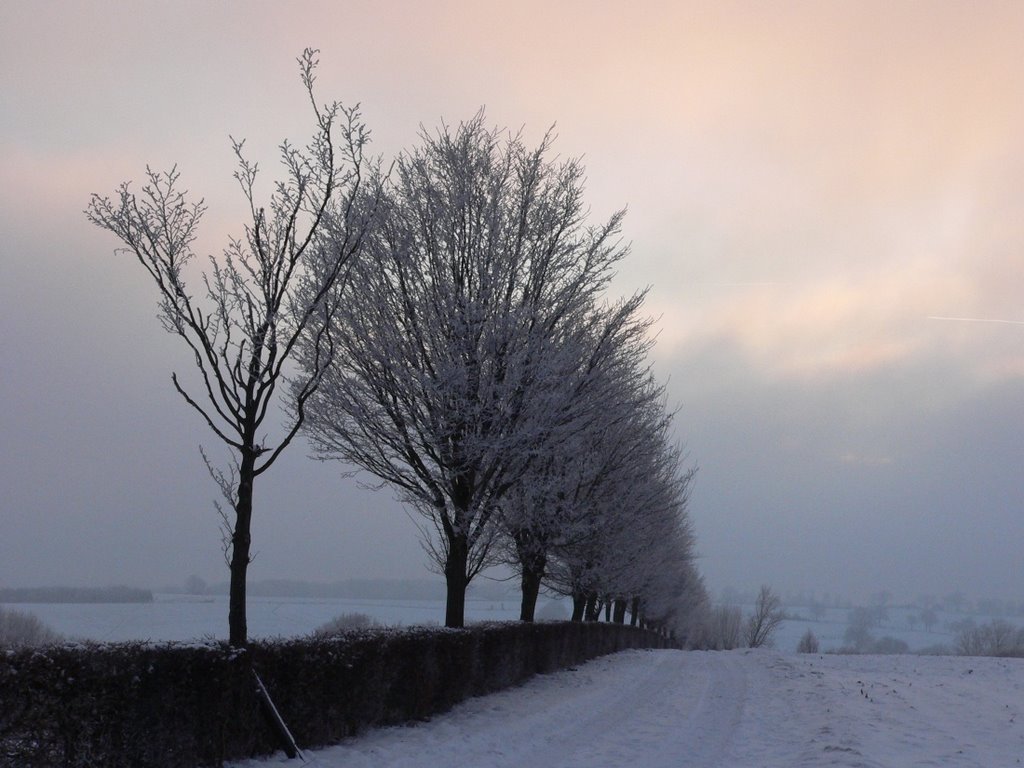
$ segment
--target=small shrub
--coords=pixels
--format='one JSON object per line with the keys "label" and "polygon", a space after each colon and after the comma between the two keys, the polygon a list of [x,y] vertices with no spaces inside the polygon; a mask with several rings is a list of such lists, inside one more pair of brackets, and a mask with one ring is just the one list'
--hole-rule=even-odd
{"label": "small shrub", "polygon": [[339,615],[319,627],[312,633],[314,637],[325,638],[351,631],[365,629],[378,626],[377,622],[367,614],[354,612]]}
{"label": "small shrub", "polygon": [[694,649],[711,650],[731,650],[740,646],[742,631],[742,613],[739,607],[722,605],[707,610],[703,619],[694,629],[689,641],[689,646]]}
{"label": "small shrub", "polygon": [[801,638],[796,649],[798,653],[818,653],[820,648],[818,640],[812,631],[808,629]]}
{"label": "small shrub", "polygon": [[19,611],[9,610],[0,607],[0,648],[9,648],[32,647],[54,644],[62,641],[63,637],[58,633],[52,630],[33,614]]}

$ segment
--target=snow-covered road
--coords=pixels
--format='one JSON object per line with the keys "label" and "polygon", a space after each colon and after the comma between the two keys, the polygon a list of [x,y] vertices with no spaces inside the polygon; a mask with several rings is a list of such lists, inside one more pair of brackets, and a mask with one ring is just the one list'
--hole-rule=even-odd
{"label": "snow-covered road", "polygon": [[[976,766],[986,768],[1021,765],[1024,754],[1024,661],[950,657],[793,655],[764,651],[711,652],[631,651],[593,661],[575,669],[536,678],[522,687],[469,701],[425,724],[376,730],[338,746],[306,753],[305,764],[319,768],[419,767],[424,766],[594,768],[632,766],[637,768],[823,766]],[[239,768],[301,765],[280,757],[235,764]]]}

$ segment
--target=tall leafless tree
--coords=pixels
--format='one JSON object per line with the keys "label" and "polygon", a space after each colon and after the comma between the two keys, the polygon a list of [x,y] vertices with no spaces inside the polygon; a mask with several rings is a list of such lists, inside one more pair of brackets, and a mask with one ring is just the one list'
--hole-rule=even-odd
{"label": "tall leafless tree", "polygon": [[[366,197],[364,149],[369,137],[357,108],[346,108],[336,102],[319,106],[313,93],[318,52],[308,48],[299,59],[302,82],[313,110],[317,130],[304,150],[284,142],[279,149],[286,176],[275,187],[266,207],[256,203],[257,165],[245,158],[241,141],[232,141],[239,167],[235,174],[248,204],[250,217],[242,238],[232,240],[219,260],[212,257],[201,279],[205,295],[198,299],[186,282],[199,223],[206,209],[202,201],[192,203],[180,188],[177,168],[161,174],[147,168],[147,182],[137,195],[127,183],[121,185],[113,199],[94,195],[86,211],[89,220],[117,236],[151,276],[159,291],[159,317],[165,329],[181,338],[192,353],[198,373],[196,385],[187,386],[172,374],[173,387],[232,451],[230,467],[218,470],[203,452],[204,461],[234,513],[230,515],[218,503],[225,525],[225,555],[230,567],[229,641],[234,647],[247,644],[246,576],[250,555],[254,481],[274,463],[302,427],[306,406],[333,360],[335,350],[326,331],[330,319],[326,299],[341,287],[360,247],[372,210],[355,204]],[[292,379],[293,409],[281,432],[273,439],[265,432],[268,413],[301,343],[305,366]]]}
{"label": "tall leafless tree", "polygon": [[550,135],[532,150],[519,138],[486,128],[482,113],[464,124],[421,135],[421,146],[397,159],[368,248],[373,263],[352,273],[356,290],[341,303],[334,337],[346,364],[333,368],[309,403],[306,429],[319,457],[347,461],[395,488],[412,509],[423,515],[425,539],[447,582],[446,626],[463,626],[467,583],[490,561],[501,500],[567,423],[560,385],[569,358],[560,342],[592,307],[626,249],[616,241],[622,213],[595,227],[587,226],[583,194],[583,171],[578,161],[556,163],[549,159]]}
{"label": "tall leafless tree", "polygon": [[784,619],[784,613],[781,606],[781,601],[777,594],[767,585],[763,585],[760,589],[756,601],[753,614],[748,618],[745,634],[745,639],[748,646],[752,648],[762,647],[771,643],[773,634]]}

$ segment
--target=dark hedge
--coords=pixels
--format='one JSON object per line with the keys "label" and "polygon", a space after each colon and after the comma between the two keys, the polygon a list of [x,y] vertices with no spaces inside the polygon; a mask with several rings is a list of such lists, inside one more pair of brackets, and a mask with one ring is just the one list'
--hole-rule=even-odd
{"label": "dark hedge", "polygon": [[669,641],[654,633],[612,623],[479,624],[464,630],[429,628],[363,630],[333,637],[254,642],[246,652],[220,644],[147,644],[66,645],[0,653],[0,768],[29,768],[85,766],[176,768],[221,765],[225,761],[272,753],[281,746],[261,709],[251,672],[255,667],[271,694],[277,707],[302,749],[335,743],[368,727],[428,718],[467,698],[518,684],[534,674],[548,672],[626,648],[668,647]]}

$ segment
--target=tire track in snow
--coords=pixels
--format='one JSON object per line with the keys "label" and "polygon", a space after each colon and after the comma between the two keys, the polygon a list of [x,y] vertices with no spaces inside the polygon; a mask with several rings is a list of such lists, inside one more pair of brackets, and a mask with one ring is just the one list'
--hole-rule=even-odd
{"label": "tire track in snow", "polygon": [[745,707],[748,664],[733,654],[669,651],[628,651],[588,662],[574,669],[538,677],[517,688],[463,702],[450,712],[421,725],[373,730],[341,745],[310,754],[306,764],[317,768],[390,766],[410,768],[428,765],[457,765],[461,768],[617,768],[633,765],[649,768],[709,768],[722,766]]}
{"label": "tire track in snow", "polygon": [[[424,724],[373,730],[337,746],[309,752],[306,765],[321,768],[435,768],[442,765],[463,768],[749,768],[891,768],[910,765],[968,768],[1021,765],[1024,758],[1024,660],[900,656],[892,657],[797,656],[766,651],[696,652],[632,651],[598,659],[571,670],[536,677],[520,687],[467,701]],[[279,756],[236,764],[236,768],[292,767],[297,764]]]}
{"label": "tire track in snow", "polygon": [[737,657],[715,653],[695,664],[693,654],[669,651],[647,653],[651,661],[640,674],[620,682],[618,695],[610,700],[598,691],[594,701],[581,708],[582,702],[568,703],[557,716],[550,718],[548,727],[556,726],[533,751],[519,754],[511,765],[533,765],[566,768],[611,768],[638,763],[647,768],[710,768],[721,764],[741,717],[746,694],[746,674]]}

